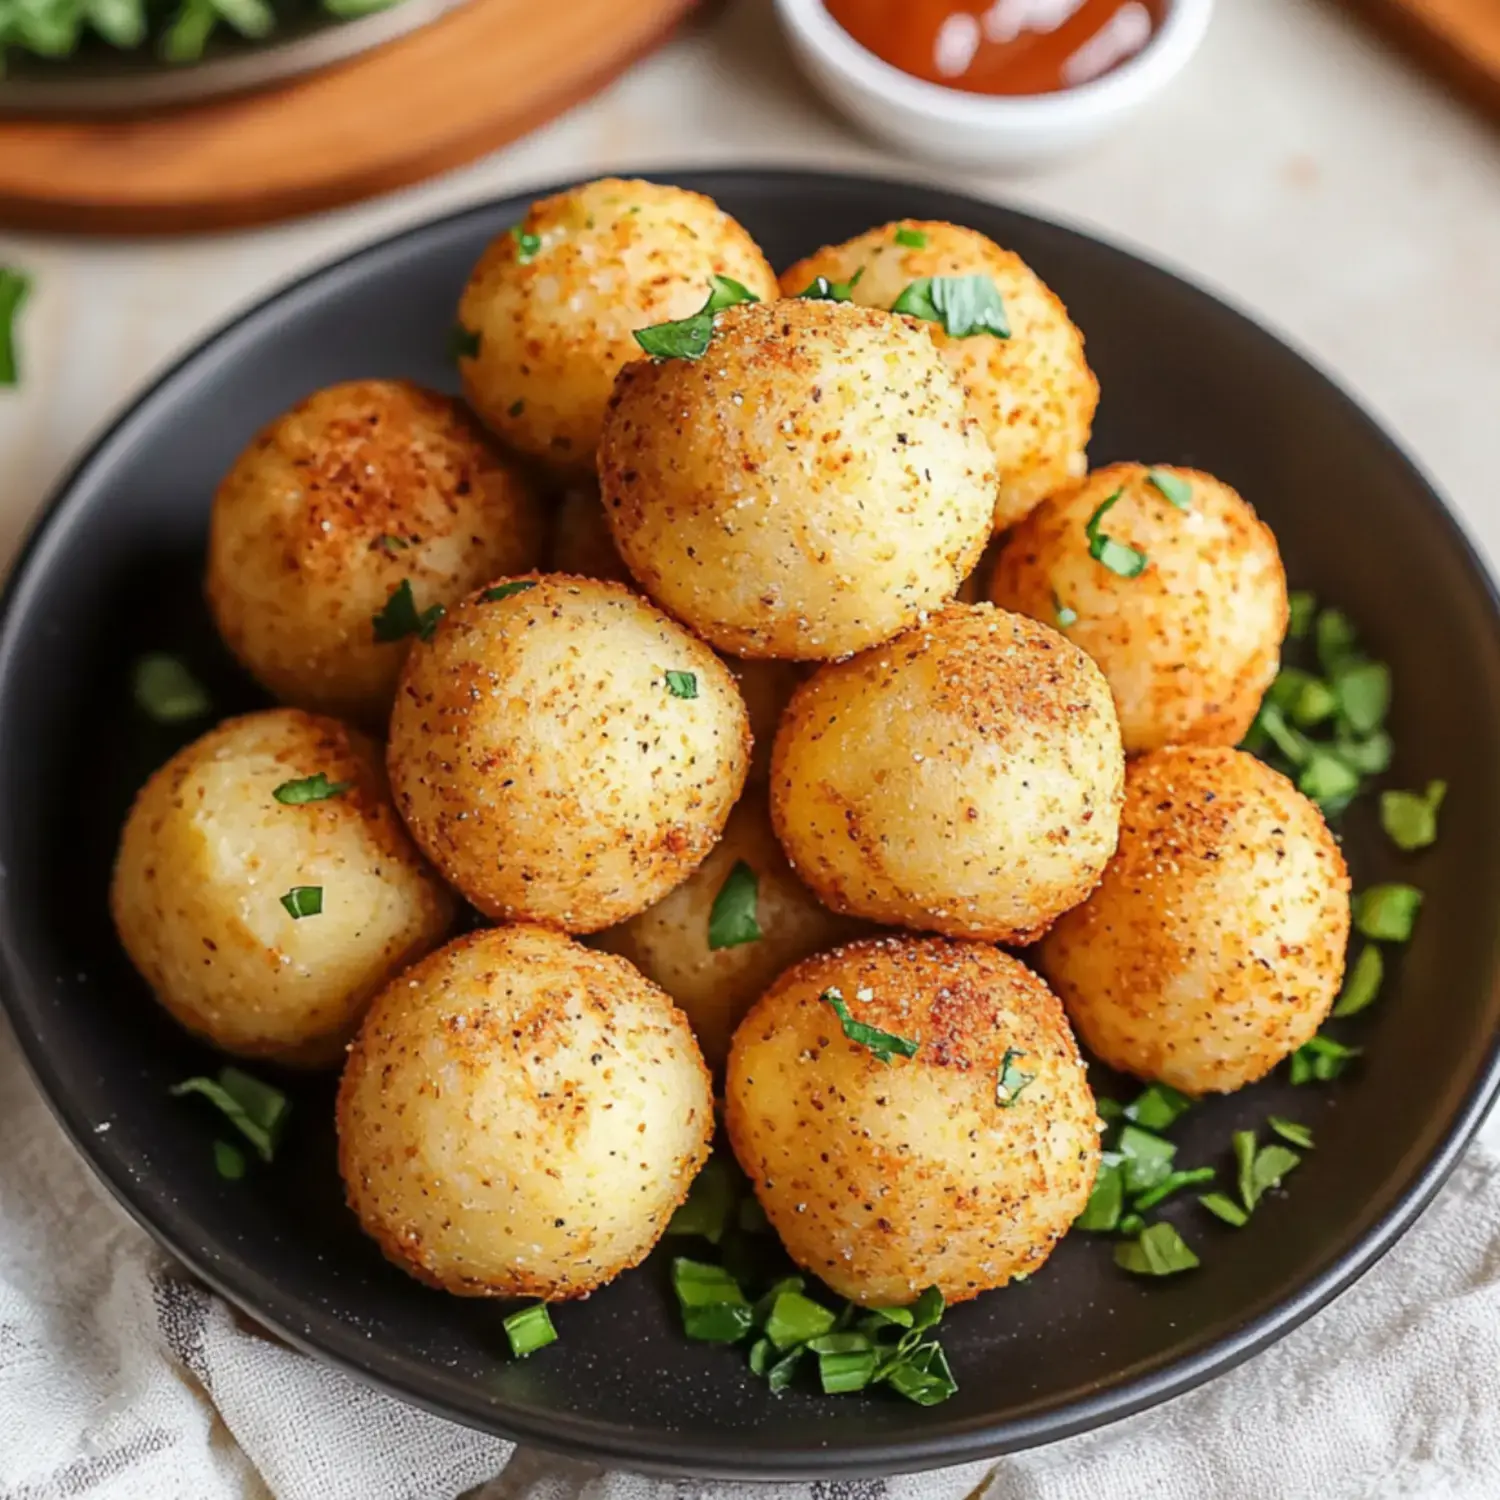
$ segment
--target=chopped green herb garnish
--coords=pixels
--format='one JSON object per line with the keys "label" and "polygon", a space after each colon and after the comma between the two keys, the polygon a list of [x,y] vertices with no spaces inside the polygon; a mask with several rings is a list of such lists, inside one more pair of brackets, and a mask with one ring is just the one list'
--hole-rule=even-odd
{"label": "chopped green herb garnish", "polygon": [[1214,1167],[1204,1167],[1173,1171],[1160,1183],[1134,1200],[1135,1211],[1143,1213],[1154,1207],[1183,1188],[1213,1181],[1216,1175]]}
{"label": "chopped green herb garnish", "polygon": [[1273,1115],[1268,1118],[1268,1126],[1273,1132],[1292,1145],[1305,1150],[1313,1149],[1314,1143],[1311,1130],[1306,1126],[1280,1116]]}
{"label": "chopped green herb garnish", "polygon": [[719,950],[758,941],[763,935],[757,917],[758,875],[744,860],[738,860],[729,872],[714,900],[708,924],[708,945],[711,950]]}
{"label": "chopped green herb garnish", "polygon": [[1363,947],[1346,973],[1342,988],[1331,1013],[1334,1018],[1343,1018],[1357,1014],[1369,1006],[1377,998],[1383,979],[1383,957],[1380,949],[1372,942]]}
{"label": "chopped green herb garnish", "polygon": [[1304,639],[1312,628],[1317,609],[1316,598],[1310,591],[1294,591],[1289,596],[1289,616],[1287,633],[1290,638],[1299,640]]}
{"label": "chopped green herb garnish", "polygon": [[296,920],[321,914],[323,909],[323,888],[319,886],[295,886],[289,890],[279,898],[282,905],[292,918]]}
{"label": "chopped green herb garnish", "polygon": [[1353,624],[1341,610],[1329,608],[1321,611],[1316,617],[1315,636],[1317,656],[1325,674],[1332,677],[1341,669],[1357,660],[1357,637]]}
{"label": "chopped green herb garnish", "polygon": [[1090,1196],[1084,1210],[1074,1222],[1074,1227],[1087,1232],[1111,1232],[1116,1229],[1124,1206],[1124,1188],[1122,1167],[1119,1157],[1113,1153],[1105,1153],[1101,1161]]}
{"label": "chopped green herb garnish", "polygon": [[848,1393],[864,1389],[870,1384],[876,1372],[879,1356],[873,1348],[861,1350],[817,1352],[819,1361],[819,1377],[822,1390],[826,1394]]}
{"label": "chopped green herb garnish", "polygon": [[759,301],[758,296],[732,278],[714,274],[708,299],[701,310],[685,319],[660,324],[634,331],[633,338],[647,354],[659,358],[699,359],[706,352],[712,337],[716,314],[724,308],[742,303]]}
{"label": "chopped green herb garnish", "polygon": [[1388,711],[1391,697],[1390,669],[1382,663],[1360,662],[1335,669],[1331,676],[1341,723],[1351,736],[1360,737],[1369,735],[1381,727]]}
{"label": "chopped green herb garnish", "polygon": [[213,1144],[215,1165],[219,1175],[227,1180],[240,1180],[245,1174],[247,1165],[245,1155],[231,1143],[216,1139]]}
{"label": "chopped green herb garnish", "polygon": [[517,398],[508,408],[507,413],[512,418],[519,417],[525,411],[525,400]]}
{"label": "chopped green herb garnish", "polygon": [[1107,1124],[1117,1123],[1126,1117],[1126,1107],[1117,1100],[1104,1096],[1096,1098],[1096,1109],[1101,1121]]}
{"label": "chopped green herb garnish", "polygon": [[1435,780],[1428,783],[1425,792],[1390,790],[1382,792],[1380,800],[1380,816],[1382,827],[1389,838],[1404,852],[1414,852],[1435,843],[1437,832],[1437,815],[1447,790],[1445,781]]}
{"label": "chopped green herb garnish", "polygon": [[1313,747],[1306,737],[1288,725],[1282,712],[1273,702],[1265,701],[1260,707],[1253,727],[1261,733],[1294,768],[1306,764],[1313,752]]}
{"label": "chopped green herb garnish", "polygon": [[1011,1108],[1022,1093],[1035,1079],[1036,1074],[1024,1072],[1015,1065],[1015,1059],[1023,1058],[1027,1054],[1008,1047],[1003,1055],[998,1074],[996,1089],[996,1103],[1003,1108]]}
{"label": "chopped green herb garnish", "polygon": [[556,1341],[558,1337],[546,1303],[538,1303],[507,1316],[502,1323],[514,1357],[524,1358]]}
{"label": "chopped green herb garnish", "polygon": [[1191,1108],[1195,1101],[1166,1084],[1156,1083],[1149,1086],[1123,1110],[1124,1117],[1146,1130],[1158,1132],[1166,1130]]}
{"label": "chopped green herb garnish", "polygon": [[1114,1254],[1115,1264],[1130,1273],[1157,1276],[1170,1275],[1197,1267],[1201,1262],[1172,1225],[1160,1222],[1145,1227],[1136,1239],[1117,1245]]}
{"label": "chopped green herb garnish", "polygon": [[481,335],[478,331],[469,329],[461,323],[456,323],[450,331],[449,347],[450,357],[454,360],[478,358],[481,347]]}
{"label": "chopped green herb garnish", "polygon": [[1097,507],[1085,525],[1085,529],[1090,556],[1112,572],[1125,579],[1133,578],[1143,572],[1148,562],[1147,555],[1140,550],[1109,537],[1100,530],[1100,524],[1104,516],[1121,498],[1123,491],[1117,490]]}
{"label": "chopped green herb garnish", "polygon": [[273,791],[272,795],[277,802],[288,805],[297,805],[316,802],[338,797],[352,789],[354,782],[330,782],[325,773],[319,772],[310,776],[281,783]]}
{"label": "chopped green herb garnish", "polygon": [[797,1346],[770,1365],[766,1372],[766,1376],[768,1387],[772,1394],[780,1394],[788,1387],[805,1352],[803,1347]]}
{"label": "chopped green herb garnish", "polygon": [[1328,804],[1336,804],[1337,811],[1342,808],[1359,788],[1360,776],[1333,753],[1314,746],[1297,779],[1298,790],[1327,809]]}
{"label": "chopped green herb garnish", "polygon": [[404,579],[391,593],[385,606],[373,618],[374,637],[377,642],[386,643],[397,641],[415,635],[425,641],[430,639],[438,623],[446,612],[444,606],[437,604],[422,612],[418,613],[410,579]]}
{"label": "chopped green herb garnish", "polygon": [[698,697],[697,675],[691,671],[667,670],[665,674],[666,685],[671,695],[678,698],[691,700]]}
{"label": "chopped green herb garnish", "polygon": [[1381,774],[1389,767],[1393,751],[1393,743],[1389,735],[1382,729],[1367,737],[1358,740],[1341,734],[1334,741],[1333,751],[1337,756],[1362,776],[1373,776]]}
{"label": "chopped green herb garnish", "polygon": [[1267,693],[1265,701],[1273,705],[1301,728],[1310,729],[1332,717],[1337,707],[1337,700],[1333,690],[1324,680],[1297,667],[1282,667]]}
{"label": "chopped green herb garnish", "polygon": [[936,1405],[952,1396],[958,1388],[941,1346],[933,1340],[917,1345],[886,1373],[885,1380],[896,1391],[910,1401],[923,1406]]}
{"label": "chopped green herb garnish", "polygon": [[[16,327],[19,312],[30,290],[30,277],[13,268],[0,265],[0,388],[17,386],[20,378],[19,360],[17,352]],[[3,45],[0,45],[0,58],[3,58]]]}
{"label": "chopped green herb garnish", "polygon": [[913,281],[905,288],[891,308],[891,312],[940,323],[950,337],[959,338],[985,334],[1008,339],[1010,331],[1002,299],[993,278],[982,275],[925,277]]}
{"label": "chopped green herb garnish", "polygon": [[1204,1208],[1225,1222],[1235,1227],[1243,1227],[1248,1221],[1248,1216],[1242,1208],[1225,1194],[1216,1192],[1198,1196],[1198,1201]]}
{"label": "chopped green herb garnish", "polygon": [[1055,619],[1058,629],[1065,630],[1075,624],[1079,618],[1077,612],[1072,608],[1063,604],[1054,590],[1053,600]]}
{"label": "chopped green herb garnish", "polygon": [[[1254,1132],[1237,1132],[1235,1136],[1236,1153],[1239,1164],[1239,1189],[1242,1203],[1247,1213],[1252,1213],[1263,1194],[1270,1189],[1279,1186],[1284,1176],[1301,1163],[1301,1157],[1286,1147],[1274,1144],[1256,1149]],[[1244,1137],[1249,1137],[1248,1155],[1241,1143]]]}
{"label": "chopped green herb garnish", "polygon": [[517,246],[517,261],[522,264],[529,264],[541,249],[542,241],[538,235],[524,230],[520,225],[512,227],[510,233]]}
{"label": "chopped green herb garnish", "polygon": [[1325,1036],[1317,1035],[1292,1054],[1290,1061],[1290,1082],[1295,1085],[1311,1082],[1329,1082],[1341,1076],[1350,1061],[1360,1055],[1362,1049],[1349,1047]]}
{"label": "chopped green herb garnish", "polygon": [[1137,1236],[1145,1227],[1146,1222],[1143,1216],[1139,1213],[1133,1211],[1126,1214],[1120,1219],[1118,1227],[1120,1234],[1129,1237]]}
{"label": "chopped green herb garnish", "polygon": [[138,707],[157,723],[169,724],[183,723],[205,716],[212,707],[207,692],[178,658],[164,653],[151,653],[137,660],[133,676],[133,696]]}
{"label": "chopped green herb garnish", "polygon": [[929,242],[926,232],[902,225],[896,229],[894,237],[896,243],[909,248],[925,248]]}
{"label": "chopped green herb garnish", "polygon": [[1170,1175],[1176,1147],[1172,1142],[1132,1124],[1126,1124],[1121,1128],[1116,1148],[1122,1160],[1125,1193],[1132,1198],[1157,1186]]}
{"label": "chopped green herb garnish", "polygon": [[1153,467],[1147,474],[1148,482],[1159,491],[1168,502],[1181,511],[1187,512],[1191,510],[1192,487],[1190,481],[1168,470]]}
{"label": "chopped green herb garnish", "polygon": [[818,276],[796,296],[799,300],[825,300],[846,303],[852,301],[854,288],[864,274],[864,267],[860,267],[847,282],[830,281],[826,276]]}
{"label": "chopped green herb garnish", "polygon": [[820,998],[830,1005],[839,1019],[846,1038],[869,1049],[882,1063],[889,1064],[894,1054],[909,1058],[915,1056],[919,1048],[919,1043],[853,1019],[839,989],[829,988]]}
{"label": "chopped green herb garnish", "polygon": [[765,1376],[770,1368],[775,1352],[768,1338],[760,1337],[751,1345],[748,1356],[748,1362],[752,1373],[758,1376]]}
{"label": "chopped green herb garnish", "polygon": [[778,1351],[782,1352],[830,1332],[836,1321],[835,1314],[800,1291],[787,1290],[777,1296],[765,1321],[763,1331]]}
{"label": "chopped green herb garnish", "polygon": [[201,1076],[193,1077],[171,1087],[168,1092],[173,1098],[197,1093],[214,1104],[251,1144],[264,1162],[272,1162],[290,1107],[285,1094],[233,1065],[221,1069],[216,1080]]}
{"label": "chopped green herb garnish", "polygon": [[409,550],[410,542],[402,537],[392,534],[382,534],[377,537],[372,545],[372,549],[379,549],[392,556],[399,551]]}
{"label": "chopped green herb garnish", "polygon": [[1402,883],[1387,883],[1371,887],[1355,895],[1352,904],[1354,925],[1363,936],[1378,941],[1405,942],[1410,939],[1424,895],[1417,887]]}
{"label": "chopped green herb garnish", "polygon": [[480,596],[481,602],[497,602],[537,587],[537,579],[519,579],[509,581],[484,590]]}
{"label": "chopped green herb garnish", "polygon": [[734,1170],[724,1158],[715,1155],[709,1159],[692,1183],[685,1201],[677,1208],[668,1224],[666,1233],[670,1235],[696,1235],[718,1245],[736,1212],[739,1187]]}
{"label": "chopped green herb garnish", "polygon": [[672,1263],[672,1279],[687,1336],[701,1341],[733,1343],[750,1331],[753,1323],[753,1311],[736,1280],[720,1266],[678,1257]]}

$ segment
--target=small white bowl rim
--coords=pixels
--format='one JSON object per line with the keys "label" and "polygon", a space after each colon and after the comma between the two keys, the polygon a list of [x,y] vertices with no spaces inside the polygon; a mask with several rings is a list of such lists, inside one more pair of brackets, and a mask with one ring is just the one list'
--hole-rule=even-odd
{"label": "small white bowl rim", "polygon": [[823,0],[776,0],[777,8],[788,27],[831,66],[870,94],[883,94],[909,110],[949,124],[982,127],[1059,123],[1110,113],[1144,99],[1168,82],[1199,46],[1207,27],[1214,0],[1167,0],[1162,21],[1141,51],[1093,81],[1046,94],[1004,96],[974,93],[918,79],[889,64],[854,39],[829,13]]}

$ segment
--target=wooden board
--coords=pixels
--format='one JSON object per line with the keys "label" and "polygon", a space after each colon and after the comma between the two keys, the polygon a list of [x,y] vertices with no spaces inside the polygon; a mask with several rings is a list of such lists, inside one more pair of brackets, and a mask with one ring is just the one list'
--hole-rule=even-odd
{"label": "wooden board", "polygon": [[473,0],[431,26],[350,62],[265,92],[129,119],[0,118],[0,223],[21,227],[90,232],[174,233],[217,229],[284,218],[378,194],[460,165],[520,135],[591,93],[667,33],[693,3],[689,0]]}
{"label": "wooden board", "polygon": [[1393,39],[1415,53],[1482,105],[1500,116],[1500,0],[1355,0],[1359,7],[1375,16]]}

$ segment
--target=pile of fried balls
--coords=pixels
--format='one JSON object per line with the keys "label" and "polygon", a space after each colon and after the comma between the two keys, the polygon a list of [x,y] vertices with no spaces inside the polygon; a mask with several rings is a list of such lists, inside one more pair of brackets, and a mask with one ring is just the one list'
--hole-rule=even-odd
{"label": "pile of fried balls", "polygon": [[462,293],[455,336],[463,400],[395,380],[359,380],[312,393],[249,442],[213,498],[205,591],[223,641],[280,705],[224,721],[162,765],[138,794],[121,837],[110,902],[122,945],[180,1024],[235,1057],[341,1071],[338,1154],[349,1206],[389,1259],[425,1283],[465,1296],[581,1298],[647,1256],[711,1151],[719,1096],[727,1141],[791,1258],[839,1294],[865,1305],[903,1304],[931,1285],[955,1303],[1037,1269],[1085,1205],[1098,1168],[1100,1125],[1078,1043],[1108,1066],[1197,1096],[1254,1082],[1318,1031],[1341,981],[1350,909],[1344,860],[1316,805],[1237,745],[1276,672],[1289,605],[1276,539],[1229,484],[1189,468],[1123,463],[1089,473],[1085,455],[1099,391],[1067,309],[1018,256],[960,225],[904,219],[819,251],[777,277],[748,232],[706,197],[675,187],[609,178],[544,199],[486,249]]}

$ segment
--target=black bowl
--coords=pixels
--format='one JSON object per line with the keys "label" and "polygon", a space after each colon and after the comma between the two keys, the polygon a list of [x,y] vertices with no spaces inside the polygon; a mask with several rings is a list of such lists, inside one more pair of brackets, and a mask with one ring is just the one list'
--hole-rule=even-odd
{"label": "black bowl", "polygon": [[1414,942],[1399,957],[1378,1007],[1343,1029],[1368,1055],[1342,1082],[1312,1089],[1274,1081],[1194,1110],[1179,1130],[1185,1162],[1226,1162],[1230,1132],[1280,1112],[1311,1124],[1319,1142],[1289,1186],[1238,1233],[1210,1222],[1186,1195],[1165,1210],[1203,1254],[1202,1269],[1158,1283],[1117,1272],[1102,1241],[1075,1234],[1032,1281],[951,1312],[943,1336],[961,1388],[948,1404],[925,1410],[888,1397],[770,1396],[733,1352],[688,1343],[677,1333],[661,1255],[586,1302],[558,1310],[559,1344],[523,1364],[507,1358],[498,1307],[438,1295],[385,1264],[341,1204],[326,1081],[294,1083],[296,1126],[275,1167],[229,1183],[215,1176],[206,1118],[166,1088],[215,1062],[155,1006],[114,942],[104,902],[109,862],[130,795],[187,735],[144,725],[129,705],[128,668],[139,652],[165,647],[185,655],[227,713],[262,701],[217,646],[199,592],[212,487],[257,426],[315,387],[355,376],[403,376],[453,388],[445,345],[461,283],[487,239],[520,216],[525,199],[504,200],[413,230],[315,273],[217,333],[151,389],[84,460],[47,511],[12,580],[0,629],[0,976],[18,1037],[59,1119],[105,1183],[135,1217],[211,1285],[292,1342],[437,1413],[543,1447],[663,1472],[749,1477],[876,1474],[971,1460],[1078,1432],[1180,1392],[1265,1346],[1338,1293],[1389,1247],[1439,1186],[1496,1093],[1500,958],[1500,638],[1493,589],[1457,526],[1403,454],[1335,386],[1265,331],[1177,277],[1077,233],[931,187],[794,172],[682,173],[744,222],[777,265],[900,214],[966,222],[1020,252],[1059,292],[1086,333],[1104,394],[1092,458],[1187,462],[1220,474],[1250,498],[1278,533],[1293,582],[1346,607],[1395,674],[1396,786],[1448,779],[1442,840],[1416,861],[1395,854],[1359,808],[1345,833],[1357,882],[1412,877],[1428,892]]}

